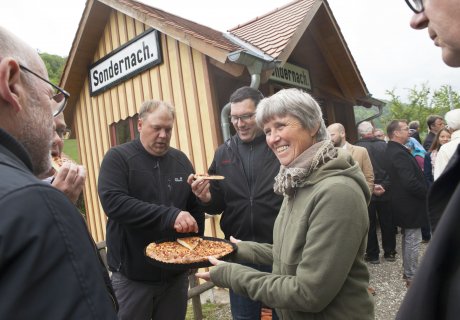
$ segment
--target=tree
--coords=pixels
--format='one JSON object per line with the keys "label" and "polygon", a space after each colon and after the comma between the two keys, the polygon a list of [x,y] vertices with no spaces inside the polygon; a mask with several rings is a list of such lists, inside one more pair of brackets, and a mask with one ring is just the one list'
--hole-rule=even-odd
{"label": "tree", "polygon": [[410,90],[408,98],[409,102],[407,103],[402,102],[400,97],[396,95],[394,90],[386,92],[391,98],[387,105],[390,111],[388,115],[382,117],[382,120],[385,125],[394,119],[404,119],[410,122],[416,120],[420,121],[420,132],[423,136],[427,131],[426,119],[429,115],[436,114],[444,116],[446,112],[452,109],[460,108],[460,96],[458,92],[452,91],[451,86],[445,85],[431,93],[431,89],[425,83],[419,88],[416,86]]}
{"label": "tree", "polygon": [[58,85],[63,71],[64,66],[66,62],[66,58],[56,55],[45,53],[40,53],[40,55],[44,62],[48,72],[49,78],[49,79],[53,84]]}

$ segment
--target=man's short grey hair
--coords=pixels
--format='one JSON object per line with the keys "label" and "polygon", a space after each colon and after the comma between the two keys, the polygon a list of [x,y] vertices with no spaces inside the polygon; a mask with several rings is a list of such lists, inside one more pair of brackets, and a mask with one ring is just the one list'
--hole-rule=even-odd
{"label": "man's short grey hair", "polygon": [[371,123],[367,121],[364,121],[359,124],[357,129],[358,131],[359,136],[363,136],[365,135],[372,134],[374,130],[374,128]]}
{"label": "man's short grey hair", "polygon": [[148,100],[144,102],[143,102],[140,108],[139,113],[139,119],[145,119],[146,116],[161,107],[165,107],[170,114],[173,119],[175,118],[175,111],[173,106],[167,102],[158,100]]}
{"label": "man's short grey hair", "polygon": [[258,126],[262,128],[264,124],[276,117],[281,117],[292,116],[299,120],[304,129],[310,130],[314,130],[319,124],[319,128],[316,134],[316,140],[317,142],[329,139],[329,136],[322,116],[322,112],[320,107],[313,97],[309,94],[298,89],[292,88],[290,89],[284,89],[269,97],[262,99],[257,108],[256,119]]}

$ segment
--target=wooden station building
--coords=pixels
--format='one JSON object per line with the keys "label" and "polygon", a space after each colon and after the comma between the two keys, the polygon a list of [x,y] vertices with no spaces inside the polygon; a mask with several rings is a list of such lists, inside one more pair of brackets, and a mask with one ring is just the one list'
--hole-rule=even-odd
{"label": "wooden station building", "polygon": [[[205,172],[212,161],[215,149],[231,134],[228,119],[228,98],[239,87],[249,85],[258,88],[266,97],[283,88],[298,87],[312,94],[320,103],[327,123],[339,122],[345,125],[350,139],[356,139],[355,121],[353,107],[357,105],[366,107],[381,106],[381,102],[371,97],[337,23],[326,0],[297,0],[238,26],[224,33],[134,0],[87,0],[86,5],[60,83],[71,95],[65,114],[66,122],[70,125],[77,140],[81,163],[87,168],[87,181],[84,193],[89,230],[97,242],[105,239],[106,217],[98,200],[97,181],[101,160],[110,147],[129,141],[137,136],[137,111],[143,100],[154,99],[169,101],[177,109],[171,144],[188,155],[197,172]],[[207,229],[216,232],[215,220],[211,219]]]}

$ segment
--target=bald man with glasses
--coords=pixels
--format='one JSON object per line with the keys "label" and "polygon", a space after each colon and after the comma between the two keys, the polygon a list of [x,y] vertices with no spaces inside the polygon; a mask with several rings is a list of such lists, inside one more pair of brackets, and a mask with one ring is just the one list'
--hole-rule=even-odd
{"label": "bald man with glasses", "polygon": [[0,26],[0,253],[0,314],[3,319],[116,319],[116,303],[108,279],[108,275],[98,256],[93,241],[79,212],[64,194],[36,177],[43,177],[50,169],[50,145],[53,134],[53,119],[64,110],[66,101],[69,96],[64,90],[50,83],[45,66],[36,51]]}

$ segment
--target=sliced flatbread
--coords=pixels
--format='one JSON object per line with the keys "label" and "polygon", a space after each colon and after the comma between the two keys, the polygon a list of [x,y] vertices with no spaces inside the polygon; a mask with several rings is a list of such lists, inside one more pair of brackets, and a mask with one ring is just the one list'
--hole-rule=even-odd
{"label": "sliced flatbread", "polygon": [[56,172],[58,172],[65,162],[75,163],[74,161],[70,159],[67,155],[63,154],[62,153],[61,157],[56,156],[51,158],[52,167],[53,167]]}
{"label": "sliced flatbread", "polygon": [[220,175],[216,175],[200,174],[195,174],[194,177],[195,179],[212,180],[221,180],[225,179],[225,177]]}
{"label": "sliced flatbread", "polygon": [[190,250],[194,250],[198,244],[199,245],[203,240],[203,239],[199,237],[188,237],[184,238],[178,238],[177,241],[178,243],[187,248]]}

